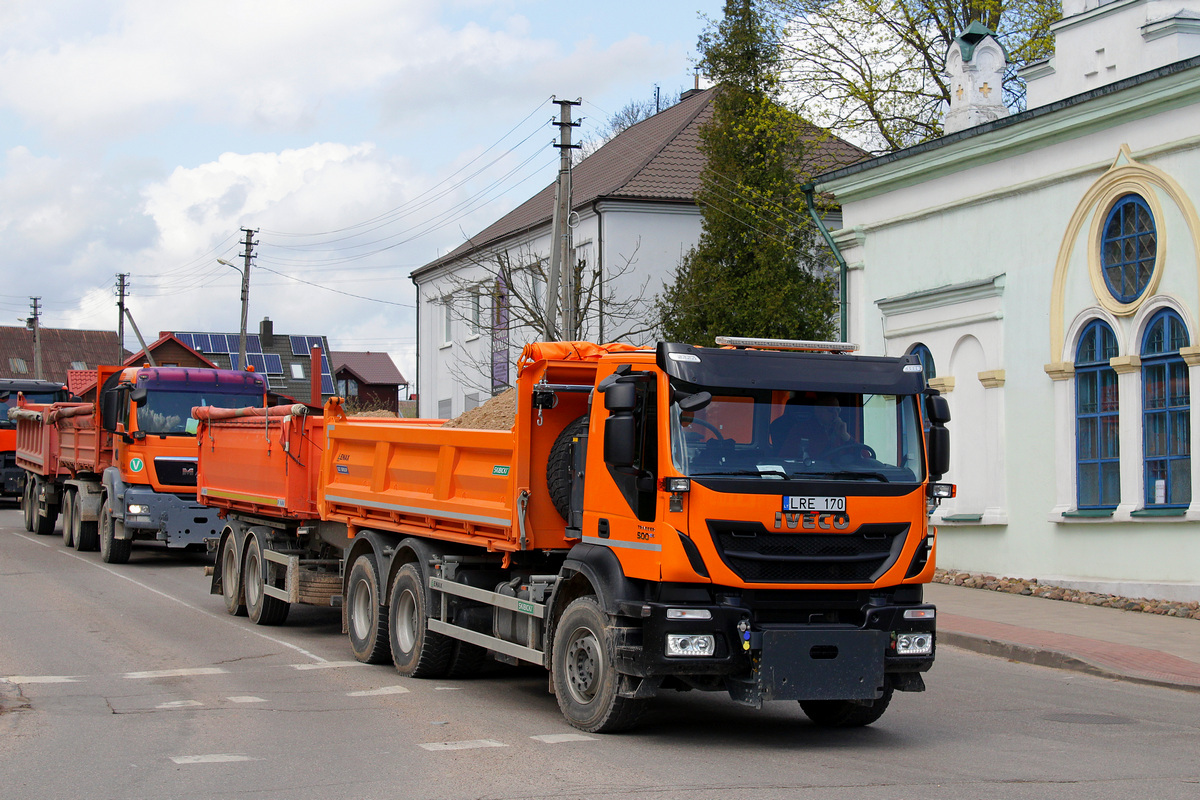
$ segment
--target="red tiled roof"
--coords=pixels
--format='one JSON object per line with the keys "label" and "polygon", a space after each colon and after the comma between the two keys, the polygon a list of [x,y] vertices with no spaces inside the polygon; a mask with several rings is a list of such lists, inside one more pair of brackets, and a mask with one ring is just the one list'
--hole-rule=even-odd
{"label": "red tiled roof", "polygon": [[[60,329],[42,327],[40,331],[43,372],[44,379],[66,383],[73,362],[83,362],[89,370],[99,365],[118,363],[118,338],[115,331]],[[35,378],[34,341],[33,332],[24,327],[0,327],[0,378]],[[22,359],[28,372],[21,373],[14,368],[13,359]],[[121,354],[128,353],[122,347]]]}
{"label": "red tiled roof", "polygon": [[335,351],[328,354],[335,374],[345,369],[352,373],[361,384],[407,385],[407,382],[387,353],[351,351]]}
{"label": "red tiled roof", "polygon": [[[713,88],[688,95],[675,105],[624,130],[574,167],[572,171],[572,207],[577,210],[603,198],[616,198],[654,202],[694,203],[694,195],[699,188],[704,159],[698,148],[700,127],[711,119]],[[454,250],[413,272],[414,276],[506,238],[552,221],[555,184],[551,184]],[[815,174],[869,157],[868,153],[814,126],[809,126],[804,135],[803,168],[806,173]]]}

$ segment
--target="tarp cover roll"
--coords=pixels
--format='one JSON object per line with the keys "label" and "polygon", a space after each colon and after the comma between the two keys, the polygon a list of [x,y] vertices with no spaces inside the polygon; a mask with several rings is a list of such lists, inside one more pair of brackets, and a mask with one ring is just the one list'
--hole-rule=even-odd
{"label": "tarp cover roll", "polygon": [[256,407],[248,407],[235,409],[215,407],[193,407],[191,414],[194,419],[207,421],[232,419],[250,417],[268,417],[305,416],[308,412],[308,407],[300,403],[288,406],[277,406],[268,408]]}
{"label": "tarp cover roll", "polygon": [[609,353],[629,352],[644,349],[634,345],[623,343],[612,343],[602,344],[578,341],[567,341],[563,342],[537,342],[526,344],[518,361],[517,368],[518,374],[531,364],[543,360],[569,360],[594,361]]}
{"label": "tarp cover roll", "polygon": [[81,416],[89,416],[95,413],[95,404],[87,403],[61,407],[57,406],[51,407],[45,414],[45,420],[48,424],[52,424],[61,419],[66,419]]}

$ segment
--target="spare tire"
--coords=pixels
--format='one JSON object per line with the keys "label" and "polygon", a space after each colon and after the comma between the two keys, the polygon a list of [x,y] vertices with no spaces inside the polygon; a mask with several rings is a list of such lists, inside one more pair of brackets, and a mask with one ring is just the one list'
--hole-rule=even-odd
{"label": "spare tire", "polygon": [[555,508],[563,519],[569,521],[571,486],[571,470],[573,463],[573,450],[572,445],[575,439],[586,433],[588,426],[588,415],[583,415],[568,424],[555,440],[548,459],[546,477],[550,498]]}

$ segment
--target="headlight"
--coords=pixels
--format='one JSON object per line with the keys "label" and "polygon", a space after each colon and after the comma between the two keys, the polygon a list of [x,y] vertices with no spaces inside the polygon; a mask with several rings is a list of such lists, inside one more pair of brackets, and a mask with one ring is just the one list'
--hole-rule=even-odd
{"label": "headlight", "polygon": [[925,632],[917,633],[902,633],[897,635],[896,644],[896,651],[898,655],[930,655],[933,651],[933,634]]}
{"label": "headlight", "polygon": [[149,513],[149,508],[147,505],[137,504],[129,504],[127,507],[127,513],[133,515],[140,515]]}
{"label": "headlight", "polygon": [[667,656],[703,657],[713,656],[715,648],[715,637],[710,634],[667,634]]}
{"label": "headlight", "polygon": [[663,487],[665,491],[675,493],[690,492],[690,478],[684,477],[668,477],[663,479]]}

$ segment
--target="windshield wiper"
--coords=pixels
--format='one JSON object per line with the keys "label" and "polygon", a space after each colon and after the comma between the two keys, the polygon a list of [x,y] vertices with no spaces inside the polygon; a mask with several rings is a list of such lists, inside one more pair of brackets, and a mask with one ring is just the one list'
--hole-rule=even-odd
{"label": "windshield wiper", "polygon": [[813,477],[828,478],[848,478],[852,479],[869,478],[877,480],[885,483],[890,482],[887,476],[880,472],[868,471],[836,470],[834,471],[812,471],[814,472],[800,471],[790,473],[787,477],[796,478],[809,478]]}
{"label": "windshield wiper", "polygon": [[769,475],[782,477],[784,478],[788,477],[787,473],[780,468],[771,468],[767,469],[746,469],[697,472],[691,473],[692,477],[703,476],[752,476],[761,477]]}

